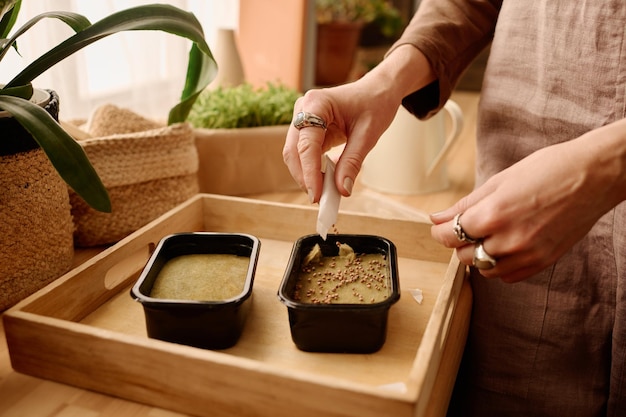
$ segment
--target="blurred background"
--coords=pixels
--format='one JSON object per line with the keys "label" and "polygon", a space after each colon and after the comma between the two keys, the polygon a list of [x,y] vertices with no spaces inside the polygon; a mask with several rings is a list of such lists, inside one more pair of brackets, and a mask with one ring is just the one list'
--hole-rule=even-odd
{"label": "blurred background", "polygon": [[[232,30],[246,81],[257,86],[270,82],[279,82],[303,91],[316,86],[333,85],[357,78],[380,62],[386,50],[397,39],[419,5],[419,0],[169,0],[159,1],[193,12],[203,26],[207,40],[215,55],[219,55],[218,34],[220,30]],[[86,118],[92,109],[103,103],[114,103],[118,106],[139,109],[148,117],[163,118],[178,99],[185,77],[186,61],[190,43],[184,39],[159,32],[140,32],[119,33],[97,42],[62,62],[35,81],[37,87],[54,86],[62,98],[61,118]],[[61,22],[51,19],[39,23],[18,41],[21,55],[12,52],[6,57],[0,70],[0,79],[7,79],[51,47],[71,35],[71,30]],[[40,0],[23,2],[17,27],[36,14],[52,10],[68,10],[83,14],[93,22],[115,11],[156,1],[130,0]],[[350,26],[357,31],[357,39],[350,49],[340,49],[347,38]],[[480,89],[480,69],[466,88]],[[321,74],[325,70],[346,67],[341,74]],[[330,32],[338,22],[343,32]],[[322,57],[325,48],[331,50],[331,56]]]}

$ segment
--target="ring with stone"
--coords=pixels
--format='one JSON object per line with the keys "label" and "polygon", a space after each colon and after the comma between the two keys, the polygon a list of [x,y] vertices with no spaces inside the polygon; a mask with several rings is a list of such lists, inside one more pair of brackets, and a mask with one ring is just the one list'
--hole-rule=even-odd
{"label": "ring with stone", "polygon": [[469,236],[463,229],[460,222],[461,214],[463,213],[458,213],[454,218],[454,222],[453,231],[455,235],[459,241],[468,243],[473,244],[477,242],[477,239],[475,239]]}
{"label": "ring with stone", "polygon": [[320,117],[312,113],[302,111],[297,113],[295,118],[293,122],[294,127],[299,130],[306,127],[317,127],[322,128],[325,130],[327,129],[327,125],[325,121]]}
{"label": "ring with stone", "polygon": [[473,256],[473,264],[476,268],[485,270],[494,268],[497,262],[495,258],[486,252],[483,245],[483,241],[481,240],[476,243]]}

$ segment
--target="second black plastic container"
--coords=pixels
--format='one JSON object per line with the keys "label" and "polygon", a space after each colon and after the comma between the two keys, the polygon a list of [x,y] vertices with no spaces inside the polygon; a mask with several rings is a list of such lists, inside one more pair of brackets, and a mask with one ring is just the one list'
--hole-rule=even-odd
{"label": "second black plastic container", "polygon": [[[391,306],[399,300],[400,296],[396,249],[393,243],[387,239],[378,236],[345,234],[330,234],[325,241],[318,235],[310,235],[300,238],[294,245],[286,271],[278,291],[278,297],[287,307],[292,340],[299,349],[304,351],[321,352],[370,353],[380,349],[385,343],[387,331],[388,312]],[[337,242],[347,244],[358,254],[384,254],[389,268],[390,294],[385,300],[372,304],[322,304],[305,303],[295,300],[294,293],[298,276],[303,260],[316,244],[319,244],[324,256],[335,256],[338,252]]]}

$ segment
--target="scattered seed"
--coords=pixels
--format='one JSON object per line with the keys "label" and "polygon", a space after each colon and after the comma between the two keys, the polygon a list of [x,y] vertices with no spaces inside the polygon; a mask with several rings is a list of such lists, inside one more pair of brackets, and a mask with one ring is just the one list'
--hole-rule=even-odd
{"label": "scattered seed", "polygon": [[[306,294],[305,302],[317,304],[342,303],[354,303],[356,299],[360,303],[373,303],[384,300],[389,294],[388,289],[389,272],[386,258],[380,254],[353,254],[349,256],[342,256],[322,257],[317,265],[317,270],[310,265],[301,269],[297,288],[297,292]],[[303,301],[298,298],[296,301]]]}

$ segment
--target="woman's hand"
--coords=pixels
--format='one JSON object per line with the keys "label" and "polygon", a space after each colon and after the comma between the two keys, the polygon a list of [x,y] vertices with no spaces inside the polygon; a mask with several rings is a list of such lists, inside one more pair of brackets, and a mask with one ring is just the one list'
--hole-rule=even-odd
{"label": "woman's hand", "polygon": [[283,158],[291,174],[301,188],[307,192],[311,203],[318,202],[322,191],[321,158],[324,152],[335,146],[345,143],[345,148],[336,165],[335,180],[337,188],[342,195],[347,196],[351,194],[353,184],[366,156],[392,121],[403,97],[434,81],[435,76],[426,57],[412,45],[406,44],[397,47],[377,66],[357,81],[333,88],[310,90],[294,104],[294,117],[302,111],[314,114],[322,118],[327,123],[327,130],[317,127],[308,127],[298,130],[292,125],[289,129],[283,151]]}
{"label": "woman's hand", "polygon": [[622,137],[625,130],[623,120],[619,130],[617,124],[592,131],[575,140],[544,148],[532,154],[505,170],[495,175],[480,187],[448,209],[432,215],[432,237],[447,247],[456,248],[458,257],[463,264],[472,265],[475,245],[459,241],[453,231],[453,218],[458,213],[462,213],[460,220],[464,231],[471,237],[483,239],[484,250],[498,261],[494,269],[480,269],[481,275],[490,278],[498,277],[507,282],[520,281],[550,266],[586,234],[601,216],[626,198],[626,180],[624,174],[626,140]]}
{"label": "woman's hand", "polygon": [[346,143],[345,148],[336,166],[335,182],[340,193],[345,196],[350,195],[356,177],[367,154],[393,119],[400,102],[390,101],[381,89],[372,89],[365,80],[352,83],[332,88],[310,90],[294,104],[294,116],[301,111],[309,112],[322,118],[327,124],[327,130],[317,127],[306,127],[299,130],[292,125],[289,128],[283,152],[283,158],[290,172],[301,188],[307,192],[312,203],[319,201],[322,187],[321,156],[331,148]]}

